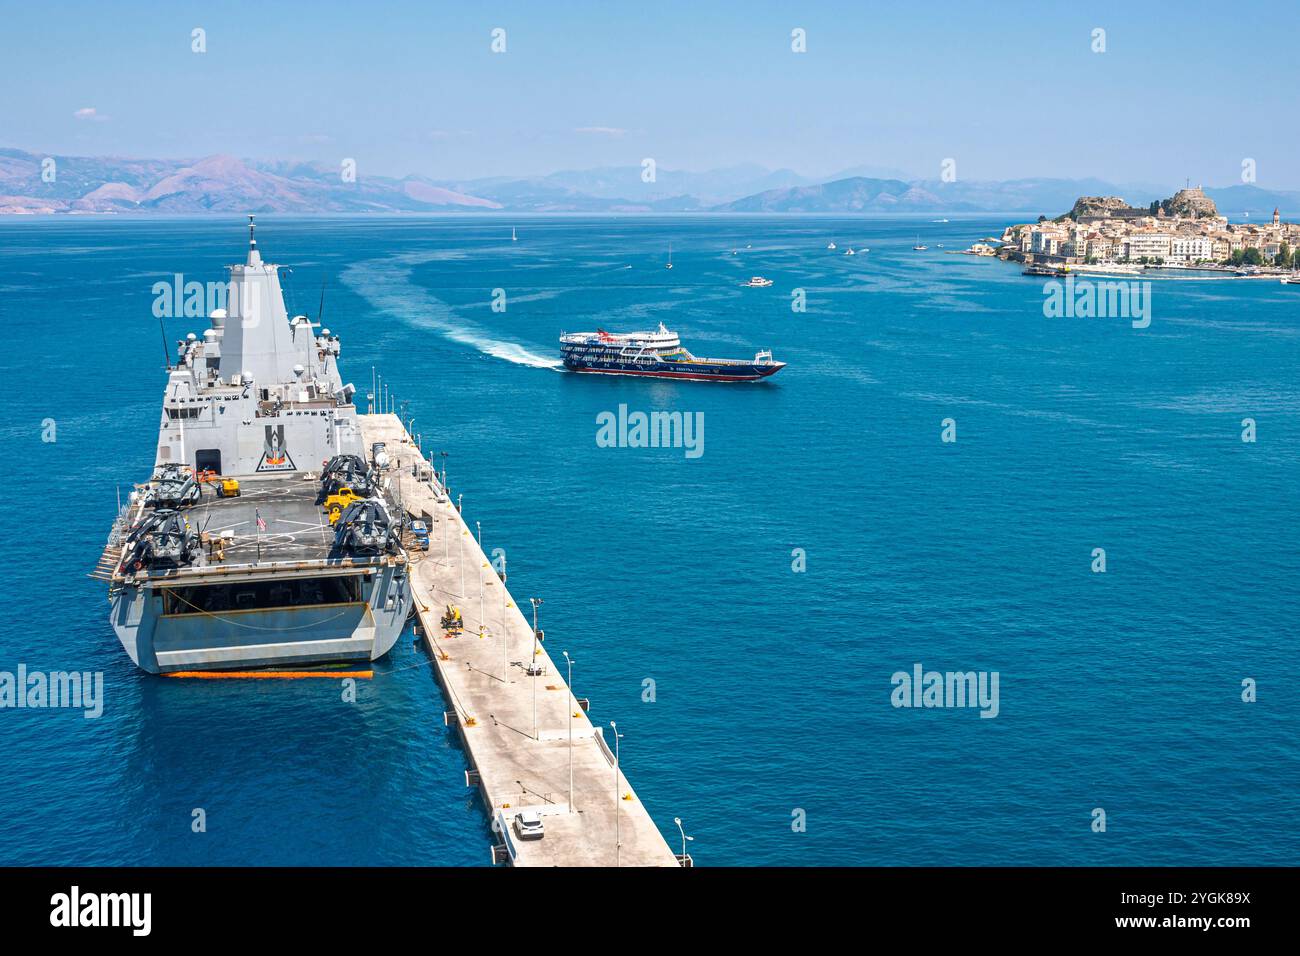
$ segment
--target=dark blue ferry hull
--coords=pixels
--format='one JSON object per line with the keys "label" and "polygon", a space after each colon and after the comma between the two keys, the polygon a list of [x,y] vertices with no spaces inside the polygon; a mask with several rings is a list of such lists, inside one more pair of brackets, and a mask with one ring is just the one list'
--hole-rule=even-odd
{"label": "dark blue ferry hull", "polygon": [[782,369],[786,363],[753,363],[665,362],[641,363],[616,361],[587,364],[566,355],[563,363],[568,370],[583,373],[626,375],[694,381],[756,381],[767,377]]}

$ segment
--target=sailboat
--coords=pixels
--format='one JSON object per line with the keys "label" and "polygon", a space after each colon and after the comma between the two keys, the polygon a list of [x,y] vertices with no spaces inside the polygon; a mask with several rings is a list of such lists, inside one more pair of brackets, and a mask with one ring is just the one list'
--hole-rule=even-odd
{"label": "sailboat", "polygon": [[512,225],[512,235],[511,237],[512,241],[517,241],[516,229]]}
{"label": "sailboat", "polygon": [[673,266],[671,259],[671,242],[668,245],[668,260],[666,264],[665,268],[671,270]]}
{"label": "sailboat", "polygon": [[912,247],[914,251],[926,251],[928,247],[925,245],[920,243],[919,236],[918,234],[916,244]]}
{"label": "sailboat", "polygon": [[833,241],[828,244],[827,249],[832,251],[836,249],[836,243]]}

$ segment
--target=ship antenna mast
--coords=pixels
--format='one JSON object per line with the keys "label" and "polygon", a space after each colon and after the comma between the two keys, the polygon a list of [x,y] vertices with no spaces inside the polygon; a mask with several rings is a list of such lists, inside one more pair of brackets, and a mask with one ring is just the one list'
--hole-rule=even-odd
{"label": "ship antenna mast", "polygon": [[163,317],[159,315],[160,331],[164,347],[165,367],[170,371],[171,367],[170,358],[170,350],[165,329],[165,323]]}
{"label": "ship antenna mast", "polygon": [[256,250],[255,231],[255,216],[252,214],[248,214],[249,224],[249,240],[250,250]]}

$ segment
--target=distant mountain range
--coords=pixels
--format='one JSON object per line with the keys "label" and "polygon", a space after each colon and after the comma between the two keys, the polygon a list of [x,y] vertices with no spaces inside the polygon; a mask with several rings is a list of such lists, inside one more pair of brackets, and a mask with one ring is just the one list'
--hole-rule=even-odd
{"label": "distant mountain range", "polygon": [[[746,164],[700,172],[657,169],[651,182],[644,181],[641,166],[609,167],[521,178],[501,177],[451,181],[411,175],[401,178],[364,175],[363,169],[349,182],[340,167],[314,162],[256,162],[220,155],[194,160],[164,160],[53,156],[52,177],[46,155],[15,149],[0,149],[0,214],[148,213],[175,214],[274,212],[290,214],[500,212],[537,213],[657,213],[710,211],[744,213],[1013,213],[1055,216],[1069,209],[1080,195],[1119,195],[1137,207],[1171,194],[1171,186],[1155,184],[1116,184],[1094,179],[1025,179],[999,182],[912,180],[898,170],[859,166],[828,177],[808,177],[792,171]],[[1288,216],[1300,215],[1300,192],[1264,190],[1250,184],[1204,190],[1230,218],[1265,217],[1276,205]]]}

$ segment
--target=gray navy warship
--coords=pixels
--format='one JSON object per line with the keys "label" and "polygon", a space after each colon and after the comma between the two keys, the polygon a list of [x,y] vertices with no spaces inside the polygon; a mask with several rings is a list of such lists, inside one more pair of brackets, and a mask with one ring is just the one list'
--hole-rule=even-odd
{"label": "gray navy warship", "polygon": [[169,366],[152,479],[137,486],[119,512],[95,575],[109,582],[110,621],[130,658],[142,669],[155,673],[278,667],[378,659],[395,644],[411,609],[408,554],[401,544],[405,513],[389,494],[388,460],[381,446],[365,449],[350,384],[344,384],[338,369],[339,339],[304,315],[287,316],[277,266],[262,262],[249,216],[249,250],[244,264],[231,266],[226,308],[213,310],[202,338],[192,334],[178,344],[176,361]]}

